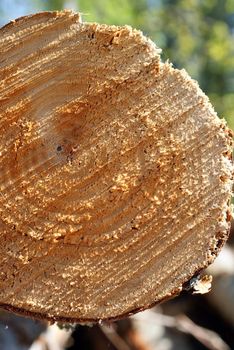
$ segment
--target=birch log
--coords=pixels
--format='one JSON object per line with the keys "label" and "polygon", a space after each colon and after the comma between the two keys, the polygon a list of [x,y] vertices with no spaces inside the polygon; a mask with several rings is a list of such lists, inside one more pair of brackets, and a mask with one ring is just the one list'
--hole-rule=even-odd
{"label": "birch log", "polygon": [[69,11],[40,13],[14,20],[0,30],[0,270],[0,304],[3,308],[37,318],[67,322],[93,322],[117,319],[144,309],[178,294],[186,281],[213,261],[228,236],[230,214],[229,210],[233,170],[231,160],[232,136],[225,123],[218,118],[206,96],[184,70],[175,70],[170,63],[160,61],[160,51],[153,42],[138,31],[128,26],[118,27],[81,22],[79,15]]}

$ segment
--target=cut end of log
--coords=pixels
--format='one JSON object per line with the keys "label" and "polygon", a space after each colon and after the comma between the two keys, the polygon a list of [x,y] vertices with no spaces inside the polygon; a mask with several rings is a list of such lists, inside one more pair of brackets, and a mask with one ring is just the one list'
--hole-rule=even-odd
{"label": "cut end of log", "polygon": [[0,153],[0,248],[1,260],[0,283],[0,306],[32,317],[64,322],[93,322],[118,319],[149,307],[179,294],[184,284],[213,261],[227,239],[231,221],[230,202],[233,179],[232,148],[234,138],[224,122],[218,118],[206,96],[184,70],[178,70],[160,60],[160,49],[140,32],[128,26],[120,27],[81,22],[80,15],[69,11],[40,13],[14,20],[0,30],[0,126],[1,130]]}

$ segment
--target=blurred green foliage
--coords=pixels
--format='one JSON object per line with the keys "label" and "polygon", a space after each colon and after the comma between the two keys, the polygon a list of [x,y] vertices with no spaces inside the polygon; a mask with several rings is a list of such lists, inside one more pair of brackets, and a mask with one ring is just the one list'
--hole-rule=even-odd
{"label": "blurred green foliage", "polygon": [[60,10],[64,8],[64,0],[52,0],[42,1],[39,0],[39,4],[41,2],[42,4],[43,10]]}
{"label": "blurred green foliage", "polygon": [[178,68],[185,68],[194,79],[198,80],[201,87],[209,97],[219,116],[226,118],[230,126],[234,129],[234,0],[35,0],[35,10],[57,10],[72,5],[83,14],[83,21],[94,21],[102,23],[121,25],[128,24],[141,30],[153,40],[163,49],[162,60],[168,59]]}

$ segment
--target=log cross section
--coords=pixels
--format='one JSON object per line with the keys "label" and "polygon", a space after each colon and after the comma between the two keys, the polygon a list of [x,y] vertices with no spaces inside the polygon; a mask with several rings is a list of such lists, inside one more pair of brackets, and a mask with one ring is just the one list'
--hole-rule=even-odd
{"label": "log cross section", "polygon": [[213,261],[227,238],[230,225],[230,199],[233,169],[231,160],[232,136],[224,122],[218,118],[206,96],[184,70],[174,69],[171,64],[160,61],[160,49],[140,32],[128,26],[121,27],[82,22],[79,15],[69,11],[41,13],[21,18],[11,22],[0,30],[0,280],[0,307],[38,318],[74,322],[94,322],[107,319],[117,319],[146,308],[180,293],[185,282]]}

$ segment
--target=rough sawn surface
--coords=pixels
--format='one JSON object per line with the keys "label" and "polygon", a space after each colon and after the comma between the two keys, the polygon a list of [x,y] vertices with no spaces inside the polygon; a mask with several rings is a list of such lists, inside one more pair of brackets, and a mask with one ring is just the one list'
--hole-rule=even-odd
{"label": "rough sawn surface", "polygon": [[140,32],[130,28],[82,23],[78,14],[65,11],[38,14],[13,21],[0,30],[0,288],[0,305],[5,308],[39,318],[75,322],[85,322],[119,318],[171,297],[181,291],[183,284],[197,272],[212,262],[227,238],[230,218],[229,204],[233,170],[231,160],[232,138],[223,121],[219,120],[205,95],[185,71],[176,70],[168,63],[161,63],[158,48]]}

